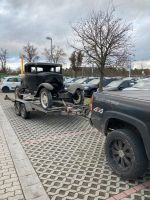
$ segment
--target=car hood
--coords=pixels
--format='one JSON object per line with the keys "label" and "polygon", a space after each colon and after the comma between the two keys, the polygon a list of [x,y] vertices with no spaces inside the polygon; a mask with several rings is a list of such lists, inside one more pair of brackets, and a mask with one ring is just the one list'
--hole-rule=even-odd
{"label": "car hood", "polygon": [[118,87],[105,87],[104,86],[103,91],[114,91],[118,90]]}
{"label": "car hood", "polygon": [[92,87],[97,86],[97,84],[82,84],[83,87]]}
{"label": "car hood", "polygon": [[129,91],[133,90],[131,91],[136,90],[150,90],[150,89],[144,89],[140,88],[130,87],[131,88],[126,88],[123,90],[131,90]]}

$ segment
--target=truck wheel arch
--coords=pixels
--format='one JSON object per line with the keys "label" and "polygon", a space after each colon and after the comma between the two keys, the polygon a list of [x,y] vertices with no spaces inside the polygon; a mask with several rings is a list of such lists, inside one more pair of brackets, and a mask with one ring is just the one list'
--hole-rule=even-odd
{"label": "truck wheel arch", "polygon": [[[105,116],[103,131],[105,135],[109,134],[109,129],[111,132],[111,128],[112,130],[114,129],[123,128],[125,127],[135,131],[141,138],[143,142],[146,152],[148,158],[150,161],[150,147],[149,149],[150,140],[149,136],[148,129],[145,124],[141,121],[137,119],[127,115],[120,113],[114,112],[110,112],[108,115],[108,112],[106,118]],[[115,121],[115,127],[111,126]],[[121,125],[123,124],[124,126]]]}

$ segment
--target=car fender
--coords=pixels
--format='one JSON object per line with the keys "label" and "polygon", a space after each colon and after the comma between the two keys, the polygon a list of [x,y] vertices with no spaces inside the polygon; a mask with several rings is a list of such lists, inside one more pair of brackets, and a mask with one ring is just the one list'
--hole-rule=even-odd
{"label": "car fender", "polygon": [[77,89],[84,90],[84,87],[80,84],[78,84],[74,83],[76,84],[72,84],[68,87],[67,91],[70,93],[73,94],[75,93]]}
{"label": "car fender", "polygon": [[38,97],[40,94],[40,92],[42,88],[46,88],[46,89],[51,91],[55,88],[49,83],[43,83],[39,85],[36,93],[35,97]]}

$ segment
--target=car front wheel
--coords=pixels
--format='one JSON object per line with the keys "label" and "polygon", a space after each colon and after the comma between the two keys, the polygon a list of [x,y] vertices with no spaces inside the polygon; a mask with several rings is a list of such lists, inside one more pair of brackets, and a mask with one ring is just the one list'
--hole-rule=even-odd
{"label": "car front wheel", "polygon": [[7,93],[10,91],[9,88],[10,87],[5,86],[2,88],[2,92]]}
{"label": "car front wheel", "polygon": [[41,105],[45,110],[51,107],[52,105],[52,96],[50,91],[45,88],[43,88],[40,93],[40,99]]}
{"label": "car front wheel", "polygon": [[121,177],[129,179],[133,179],[139,177],[143,175],[148,165],[148,161],[142,140],[138,134],[139,133],[134,133],[133,131],[126,129],[120,129],[112,131],[106,138],[105,147],[105,149],[106,157],[109,164],[112,169],[115,173]]}

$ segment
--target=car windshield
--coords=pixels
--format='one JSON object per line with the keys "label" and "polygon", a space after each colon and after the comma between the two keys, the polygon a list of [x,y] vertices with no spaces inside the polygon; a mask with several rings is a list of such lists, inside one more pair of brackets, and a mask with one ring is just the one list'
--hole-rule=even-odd
{"label": "car windshield", "polygon": [[113,81],[106,86],[107,87],[117,87],[124,81],[122,80],[116,80],[118,81]]}
{"label": "car windshield", "polygon": [[99,83],[99,79],[94,79],[90,81],[89,80],[88,84],[98,84]]}
{"label": "car windshield", "polygon": [[150,80],[142,80],[140,81],[136,84],[132,87],[134,88],[145,89],[150,89]]}
{"label": "car windshield", "polygon": [[86,81],[87,78],[82,78],[77,80],[76,79],[75,83],[79,83],[80,84]]}

